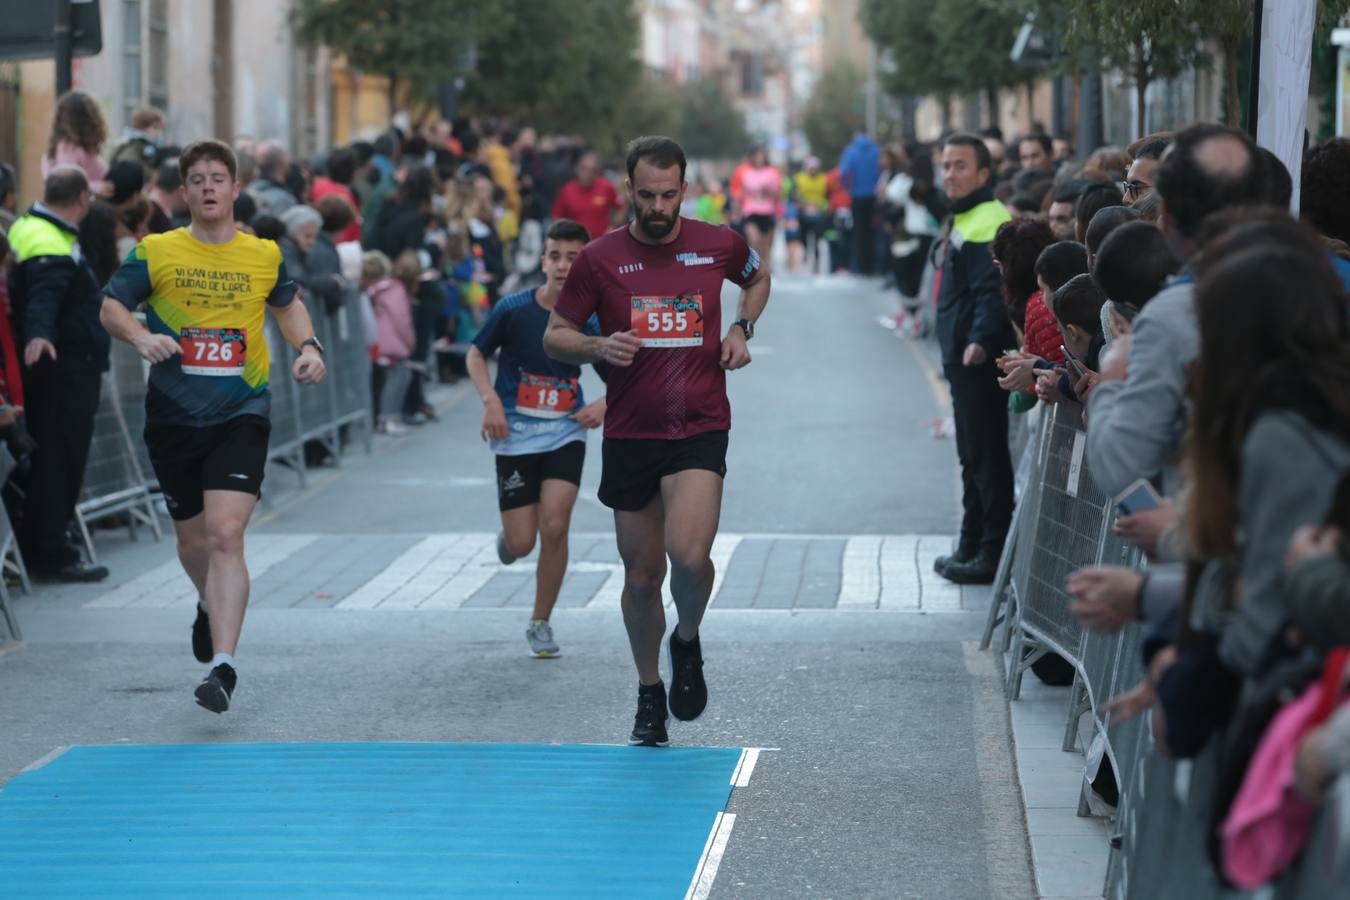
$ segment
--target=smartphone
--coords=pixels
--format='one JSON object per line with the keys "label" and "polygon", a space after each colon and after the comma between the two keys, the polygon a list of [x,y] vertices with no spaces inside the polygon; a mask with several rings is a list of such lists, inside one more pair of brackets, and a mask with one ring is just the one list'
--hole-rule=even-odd
{"label": "smartphone", "polygon": [[1077,378],[1083,378],[1086,372],[1084,367],[1074,354],[1069,351],[1065,345],[1061,344],[1060,349],[1064,356],[1067,364]]}
{"label": "smartphone", "polygon": [[1161,505],[1162,499],[1148,480],[1142,478],[1137,480],[1123,492],[1115,498],[1115,505],[1121,516],[1127,516]]}

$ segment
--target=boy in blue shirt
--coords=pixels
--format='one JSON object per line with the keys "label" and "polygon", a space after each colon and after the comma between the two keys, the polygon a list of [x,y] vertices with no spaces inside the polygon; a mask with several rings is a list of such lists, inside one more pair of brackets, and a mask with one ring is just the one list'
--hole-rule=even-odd
{"label": "boy in blue shirt", "polygon": [[[560,655],[549,621],[567,566],[570,519],[579,490],[585,455],[586,431],[602,424],[607,403],[603,397],[585,406],[580,385],[580,367],[552,360],[543,350],[542,338],[573,261],[591,237],[583,226],[566,219],[556,221],[547,232],[542,267],[547,280],[542,287],[501,297],[467,353],[466,368],[485,406],[481,432],[495,454],[502,529],[497,542],[498,556],[505,565],[532,552],[537,534],[541,548],[536,573],[536,599],[526,634],[531,654],[541,659]],[[500,350],[495,385],[489,377],[486,358]],[[592,318],[585,331],[599,336],[599,324]]]}

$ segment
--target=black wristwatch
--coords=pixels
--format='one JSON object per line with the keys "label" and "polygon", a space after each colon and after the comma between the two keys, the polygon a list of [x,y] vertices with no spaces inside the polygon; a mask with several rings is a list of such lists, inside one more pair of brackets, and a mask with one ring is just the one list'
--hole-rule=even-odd
{"label": "black wristwatch", "polygon": [[733,327],[738,326],[742,329],[747,341],[753,338],[754,334],[754,323],[747,319],[741,319],[733,322]]}
{"label": "black wristwatch", "polygon": [[298,350],[302,352],[306,346],[313,346],[321,356],[325,354],[325,348],[316,336],[311,336],[300,343]]}

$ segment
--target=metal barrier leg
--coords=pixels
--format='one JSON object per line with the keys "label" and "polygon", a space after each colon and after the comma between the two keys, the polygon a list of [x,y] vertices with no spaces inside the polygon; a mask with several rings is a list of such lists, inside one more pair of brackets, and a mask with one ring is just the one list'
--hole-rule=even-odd
{"label": "metal barrier leg", "polygon": [[0,614],[3,614],[7,629],[14,640],[22,640],[22,633],[16,617],[11,609],[8,589],[0,578]]}
{"label": "metal barrier leg", "polygon": [[1003,550],[995,577],[993,589],[991,593],[991,603],[979,648],[983,651],[989,649],[995,629],[1006,617],[1004,610],[1007,592],[1011,576],[1011,568],[1017,542],[1018,531],[1016,524],[1010,531]]}
{"label": "metal barrier leg", "polygon": [[1063,752],[1072,752],[1078,748],[1078,729],[1082,714],[1090,710],[1090,700],[1086,684],[1081,673],[1076,673],[1071,693],[1068,711],[1068,716],[1062,748]]}
{"label": "metal barrier leg", "polygon": [[90,565],[98,565],[97,557],[91,533],[84,515],[77,509],[75,517],[81,536],[82,540],[89,555],[89,561]]}
{"label": "metal barrier leg", "polygon": [[[11,530],[4,543],[0,556],[3,556],[5,568],[13,570],[19,578],[22,591],[26,595],[32,595],[32,586],[21,550]],[[0,510],[0,515],[5,514]]]}

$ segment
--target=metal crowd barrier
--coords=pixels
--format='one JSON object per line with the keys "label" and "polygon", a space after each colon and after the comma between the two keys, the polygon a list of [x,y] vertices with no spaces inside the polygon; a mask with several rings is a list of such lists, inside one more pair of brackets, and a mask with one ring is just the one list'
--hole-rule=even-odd
{"label": "metal crowd barrier", "polygon": [[[268,315],[265,333],[271,351],[272,427],[268,461],[281,461],[295,471],[303,486],[306,476],[305,443],[316,440],[328,450],[333,461],[339,464],[349,432],[356,430],[369,453],[373,428],[371,417],[370,365],[363,328],[355,302],[345,304],[330,316],[317,301],[305,298],[318,337],[323,344],[330,377],[318,387],[300,387],[291,376],[291,367],[297,355],[282,337],[272,318]],[[134,538],[138,525],[148,525],[157,540],[162,536],[155,478],[144,443],[146,366],[131,346],[113,341],[110,371],[105,375],[81,497],[75,519],[91,561],[97,560],[90,524],[112,517],[124,516]]]}
{"label": "metal crowd barrier", "polygon": [[1110,854],[1104,896],[1113,900],[1276,898],[1280,900],[1350,897],[1350,775],[1342,778],[1326,807],[1300,863],[1264,893],[1224,889],[1208,857],[1209,811],[1217,769],[1215,748],[1193,761],[1173,761],[1155,752],[1147,714],[1119,724],[1100,709],[1107,700],[1133,688],[1145,678],[1141,660],[1142,625],[1133,625],[1112,636],[1083,630],[1067,611],[1066,578],[1080,567],[1104,564],[1139,567],[1144,563],[1133,547],[1111,533],[1113,502],[1093,481],[1085,446],[1081,406],[1063,402],[1047,410],[1027,445],[1018,467],[1019,504],[996,578],[982,647],[990,646],[1000,623],[1004,626],[999,648],[1007,653],[1009,699],[1019,696],[1023,672],[1048,651],[1061,655],[1076,671],[1066,716],[1063,750],[1078,750],[1081,716],[1091,714],[1090,743],[1082,748],[1087,759],[1079,797],[1079,815],[1090,815],[1091,764],[1112,766],[1120,798],[1110,828]]}

